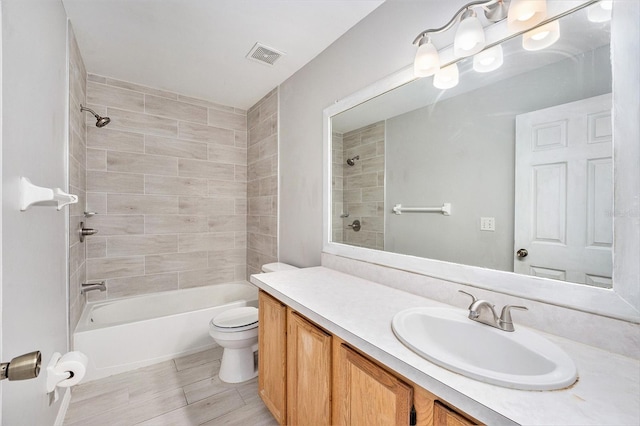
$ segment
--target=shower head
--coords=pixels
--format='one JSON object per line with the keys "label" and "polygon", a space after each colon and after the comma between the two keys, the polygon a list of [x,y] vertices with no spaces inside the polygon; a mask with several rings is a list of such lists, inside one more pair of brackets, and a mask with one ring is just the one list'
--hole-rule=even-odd
{"label": "shower head", "polygon": [[359,160],[360,159],[359,155],[357,155],[353,157],[346,160],[346,163],[350,166],[354,166],[355,164],[355,160]]}
{"label": "shower head", "polygon": [[103,127],[110,123],[110,118],[108,117],[102,117],[95,113],[92,109],[85,107],[81,104],[81,112],[83,112],[87,111],[93,114],[97,121],[96,123],[96,127],[102,128]]}

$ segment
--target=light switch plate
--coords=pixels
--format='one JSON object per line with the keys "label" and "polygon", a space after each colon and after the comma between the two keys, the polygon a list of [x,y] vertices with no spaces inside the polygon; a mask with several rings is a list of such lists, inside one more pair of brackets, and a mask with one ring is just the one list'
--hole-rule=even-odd
{"label": "light switch plate", "polygon": [[495,231],[495,218],[493,217],[481,217],[480,220],[480,230],[483,231]]}

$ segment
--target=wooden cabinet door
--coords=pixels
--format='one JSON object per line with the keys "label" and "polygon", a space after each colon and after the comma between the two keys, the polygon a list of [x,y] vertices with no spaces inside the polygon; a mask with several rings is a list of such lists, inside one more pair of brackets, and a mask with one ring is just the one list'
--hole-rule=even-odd
{"label": "wooden cabinet door", "polygon": [[291,425],[323,426],[331,424],[331,336],[290,309],[287,314],[288,327],[287,346],[287,422]]}
{"label": "wooden cabinet door", "polygon": [[344,425],[382,426],[395,425],[408,425],[410,420],[410,412],[413,401],[413,388],[396,377],[343,344],[335,345],[334,356],[334,381],[333,396],[334,400],[333,409],[333,424]]}
{"label": "wooden cabinet door", "polygon": [[286,420],[286,306],[260,290],[259,297],[259,365],[258,388],[260,397],[271,412],[280,425],[284,425]]}
{"label": "wooden cabinet door", "polygon": [[477,423],[473,422],[457,413],[445,406],[436,401],[434,404],[434,426],[465,426],[476,425]]}

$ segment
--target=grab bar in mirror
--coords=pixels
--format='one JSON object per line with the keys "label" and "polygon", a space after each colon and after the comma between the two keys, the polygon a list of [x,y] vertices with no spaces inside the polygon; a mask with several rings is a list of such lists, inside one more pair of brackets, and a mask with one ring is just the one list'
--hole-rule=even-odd
{"label": "grab bar in mirror", "polygon": [[410,212],[441,213],[446,216],[449,216],[451,213],[451,203],[445,203],[440,207],[403,207],[402,204],[397,204],[393,207],[393,211],[396,215],[400,215],[404,212]]}

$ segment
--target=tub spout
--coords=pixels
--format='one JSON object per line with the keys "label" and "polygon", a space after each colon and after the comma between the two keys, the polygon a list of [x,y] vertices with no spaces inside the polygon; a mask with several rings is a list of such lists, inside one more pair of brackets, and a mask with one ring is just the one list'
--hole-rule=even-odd
{"label": "tub spout", "polygon": [[95,290],[104,291],[106,290],[106,284],[105,280],[100,282],[92,283],[82,283],[81,286],[81,294],[84,294],[89,291]]}

